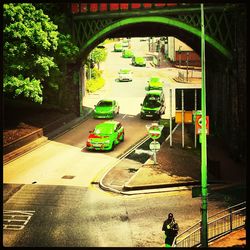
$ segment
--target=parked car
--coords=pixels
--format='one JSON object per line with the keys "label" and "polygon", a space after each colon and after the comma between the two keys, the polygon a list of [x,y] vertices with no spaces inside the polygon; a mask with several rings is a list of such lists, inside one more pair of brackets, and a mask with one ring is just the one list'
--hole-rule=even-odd
{"label": "parked car", "polygon": [[115,43],[114,46],[114,51],[117,52],[122,52],[123,51],[123,47],[121,43]]}
{"label": "parked car", "polygon": [[137,66],[141,66],[145,67],[146,65],[146,61],[144,57],[138,57],[134,56],[133,58],[132,56],[132,65]]}
{"label": "parked car", "polygon": [[124,47],[128,47],[129,45],[129,40],[127,39],[123,39],[122,42],[122,46]]}
{"label": "parked car", "polygon": [[160,119],[161,117],[161,115],[165,114],[165,108],[166,110],[165,103],[165,99],[163,91],[159,90],[151,90],[147,92],[147,93],[142,104],[141,105],[141,109],[140,116],[142,119],[145,118],[153,118]]}
{"label": "parked car", "polygon": [[116,145],[123,141],[124,141],[124,128],[120,122],[116,121],[107,121],[100,124],[96,125],[95,129],[92,132],[91,130],[86,143],[86,148],[89,150],[113,150],[115,146]]}
{"label": "parked car", "polygon": [[119,73],[118,71],[119,77],[119,81],[132,81],[132,74],[131,70],[127,69],[120,69]]}
{"label": "parked car", "polygon": [[96,118],[114,118],[119,112],[120,107],[117,101],[115,100],[108,100],[102,99],[104,100],[100,100],[94,107],[93,117]]}
{"label": "parked car", "polygon": [[148,88],[146,89],[151,90],[163,90],[163,83],[160,79],[159,77],[151,77],[148,82]]}
{"label": "parked car", "polygon": [[129,49],[125,49],[124,51],[123,49],[122,56],[124,58],[132,58],[134,55],[133,51]]}

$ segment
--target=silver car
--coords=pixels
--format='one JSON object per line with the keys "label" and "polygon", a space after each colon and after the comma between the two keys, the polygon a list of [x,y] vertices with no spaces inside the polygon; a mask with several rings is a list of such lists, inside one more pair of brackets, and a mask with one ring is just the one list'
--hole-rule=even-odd
{"label": "silver car", "polygon": [[119,74],[118,72],[119,76],[119,81],[132,81],[132,74],[131,70],[127,69],[120,69]]}

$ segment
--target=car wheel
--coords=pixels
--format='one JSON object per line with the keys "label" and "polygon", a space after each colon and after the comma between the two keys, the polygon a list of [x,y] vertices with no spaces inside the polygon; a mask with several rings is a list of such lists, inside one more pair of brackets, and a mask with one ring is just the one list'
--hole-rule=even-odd
{"label": "car wheel", "polygon": [[124,140],[124,135],[125,137],[124,131],[123,133],[120,141],[123,142]]}
{"label": "car wheel", "polygon": [[111,151],[113,151],[115,146],[115,145],[114,141],[112,144]]}

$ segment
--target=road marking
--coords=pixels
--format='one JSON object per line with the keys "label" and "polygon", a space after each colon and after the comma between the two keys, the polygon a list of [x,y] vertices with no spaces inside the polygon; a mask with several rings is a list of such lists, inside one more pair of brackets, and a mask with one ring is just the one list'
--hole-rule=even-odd
{"label": "road marking", "polygon": [[30,211],[12,210],[4,210],[3,213],[3,229],[10,230],[22,230],[27,224],[33,215],[34,215],[35,211]]}

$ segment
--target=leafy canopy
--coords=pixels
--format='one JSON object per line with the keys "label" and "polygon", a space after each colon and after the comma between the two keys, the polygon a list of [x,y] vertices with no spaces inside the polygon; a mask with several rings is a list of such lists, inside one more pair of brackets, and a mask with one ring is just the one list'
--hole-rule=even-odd
{"label": "leafy canopy", "polygon": [[11,3],[9,4],[3,4],[3,11],[4,23],[3,32],[3,67],[3,91],[10,94],[14,97],[21,95],[34,101],[42,104],[42,85],[41,83],[45,78],[50,76],[51,69],[58,68],[54,61],[54,57],[50,56],[57,50],[58,46],[59,32],[57,31],[57,27],[43,11],[35,8],[31,3]]}

